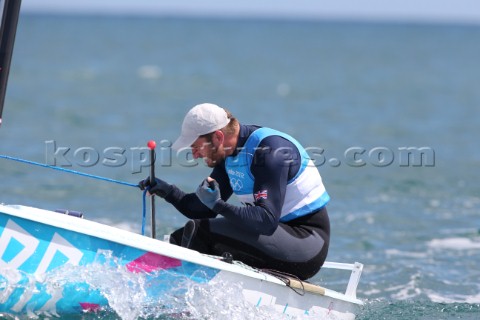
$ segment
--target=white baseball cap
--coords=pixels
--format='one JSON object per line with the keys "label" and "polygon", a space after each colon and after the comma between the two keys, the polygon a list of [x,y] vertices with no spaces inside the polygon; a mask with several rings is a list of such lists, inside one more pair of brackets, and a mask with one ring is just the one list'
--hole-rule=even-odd
{"label": "white baseball cap", "polygon": [[198,104],[188,111],[183,121],[180,137],[176,140],[172,146],[173,149],[178,150],[183,148],[190,147],[199,136],[210,133],[223,128],[228,124],[230,120],[227,115],[226,111],[222,108],[214,104],[208,103],[204,103],[202,104]]}

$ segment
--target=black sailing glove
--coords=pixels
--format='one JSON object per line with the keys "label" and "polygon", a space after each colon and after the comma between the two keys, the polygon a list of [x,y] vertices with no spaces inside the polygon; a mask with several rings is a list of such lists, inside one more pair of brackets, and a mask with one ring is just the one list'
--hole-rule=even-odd
{"label": "black sailing glove", "polygon": [[155,180],[152,185],[149,177],[148,177],[138,183],[139,188],[142,190],[148,189],[149,194],[154,194],[160,197],[164,198],[172,191],[173,187],[173,186],[162,180],[158,178],[155,178]]}

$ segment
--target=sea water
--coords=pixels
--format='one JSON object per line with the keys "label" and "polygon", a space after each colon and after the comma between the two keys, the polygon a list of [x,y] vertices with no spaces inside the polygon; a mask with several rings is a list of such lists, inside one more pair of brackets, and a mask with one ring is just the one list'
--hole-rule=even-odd
{"label": "sea water", "polygon": [[[135,184],[150,174],[144,155],[147,140],[157,140],[156,175],[190,193],[210,171],[203,163],[171,155],[169,146],[179,133],[184,113],[197,103],[214,102],[231,110],[242,123],[273,127],[295,136],[311,153],[332,199],[328,206],[332,227],[329,261],[365,264],[357,295],[367,303],[359,310],[358,319],[478,319],[480,315],[480,152],[478,146],[480,110],[480,26],[356,22],[188,18],[163,17],[55,16],[26,14],[20,16],[0,135],[0,154],[58,166]],[[142,202],[140,189],[11,161],[0,158],[1,202],[46,208],[83,211],[85,218],[140,233],[142,220]],[[126,283],[106,281],[97,283],[114,309],[96,314],[72,315],[69,319],[132,319],[138,317],[157,319],[282,319],[275,311],[251,308],[239,296],[240,287],[215,288],[191,285],[187,295],[175,301],[189,313],[171,312],[135,303],[142,291],[141,283],[130,283],[132,290],[124,290]],[[187,220],[161,199],[157,201],[156,232],[161,237],[182,226]],[[322,270],[310,281],[339,291],[344,290],[349,275]],[[69,273],[56,275],[66,280]]]}

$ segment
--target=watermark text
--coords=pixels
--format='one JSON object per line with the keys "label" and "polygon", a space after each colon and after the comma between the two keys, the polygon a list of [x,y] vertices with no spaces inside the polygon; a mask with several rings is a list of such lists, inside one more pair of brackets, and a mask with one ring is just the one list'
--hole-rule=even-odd
{"label": "watermark text", "polygon": [[[311,165],[318,167],[324,166],[337,167],[343,165],[351,167],[363,167],[367,166],[380,167],[396,166],[403,167],[435,167],[435,152],[433,148],[425,146],[419,147],[400,147],[394,148],[381,146],[370,148],[357,146],[347,148],[340,157],[327,157],[325,149],[318,147],[305,147]],[[86,146],[75,148],[58,145],[55,140],[47,140],[45,144],[45,161],[47,165],[63,167],[91,167],[99,165],[110,167],[121,167],[128,166],[132,173],[140,173],[144,168],[148,168],[151,164],[149,147],[128,147],[112,146],[99,150],[90,146]],[[190,148],[174,151],[171,147],[172,143],[167,140],[163,140],[157,144],[155,166],[169,167],[175,164],[185,167],[193,167],[205,163],[200,159],[195,159]],[[256,165],[262,165],[263,158],[271,154],[286,166],[299,159],[298,151],[287,148],[283,148],[272,151],[263,149],[256,153]],[[242,161],[238,163],[246,163]]]}

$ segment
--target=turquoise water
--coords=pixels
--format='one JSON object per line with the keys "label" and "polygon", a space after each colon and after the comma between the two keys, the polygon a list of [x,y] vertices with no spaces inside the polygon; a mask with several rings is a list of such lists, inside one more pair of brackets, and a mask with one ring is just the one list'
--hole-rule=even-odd
{"label": "turquoise water", "polygon": [[[177,138],[184,113],[195,104],[208,101],[227,107],[244,123],[253,123],[277,128],[293,135],[312,151],[332,199],[329,209],[332,225],[332,241],[328,260],[340,262],[363,262],[365,267],[357,295],[366,301],[357,319],[478,319],[480,312],[480,152],[478,147],[480,108],[480,41],[480,26],[386,24],[374,23],[166,18],[94,17],[24,15],[20,18],[2,123],[0,154],[46,163],[53,161],[66,168],[133,183],[150,174],[141,156],[148,140],[153,139],[164,149],[157,149],[157,175],[187,191],[193,191],[210,170],[200,163],[193,167],[168,154],[168,142]],[[65,208],[84,212],[86,218],[136,232],[141,230],[141,192],[133,188],[0,159],[0,175],[3,181],[0,203],[29,205],[49,209]],[[157,201],[157,234],[161,235],[181,226],[186,220],[165,202]],[[347,275],[329,274],[325,269],[311,280],[333,289],[341,289]],[[78,316],[71,319],[120,318],[114,311],[103,314]],[[203,313],[207,319],[222,319],[226,314],[214,313]],[[197,302],[197,317],[202,318],[202,303]],[[413,148],[414,157],[408,158],[404,148]],[[153,318],[165,319],[170,316],[158,312]],[[112,161],[112,150],[124,152]],[[250,313],[240,314],[240,319],[250,318]],[[232,301],[232,314],[238,310]]]}

